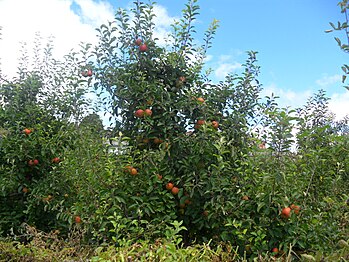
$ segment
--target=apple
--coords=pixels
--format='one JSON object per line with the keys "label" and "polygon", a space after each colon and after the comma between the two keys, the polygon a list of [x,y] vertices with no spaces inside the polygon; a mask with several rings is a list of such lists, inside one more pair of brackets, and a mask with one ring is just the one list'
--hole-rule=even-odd
{"label": "apple", "polygon": [[142,118],[144,115],[144,110],[140,109],[139,109],[135,112],[135,116],[139,118]]}
{"label": "apple", "polygon": [[276,247],[275,246],[272,250],[273,253],[278,253],[279,251],[280,250]]}
{"label": "apple", "polygon": [[163,140],[158,138],[154,138],[153,143],[157,145],[161,144],[163,141]]}
{"label": "apple", "polygon": [[87,76],[92,76],[93,73],[91,69],[88,69],[87,74]]}
{"label": "apple", "polygon": [[286,207],[282,209],[281,216],[283,218],[290,218],[291,216],[291,209],[290,207]]}
{"label": "apple", "polygon": [[187,205],[191,204],[191,200],[188,198],[183,202]]}
{"label": "apple", "polygon": [[142,39],[139,38],[135,40],[135,44],[136,46],[140,46],[142,43]]}
{"label": "apple", "polygon": [[263,142],[262,143],[258,145],[259,149],[265,149],[266,148],[266,144],[267,143]]}
{"label": "apple", "polygon": [[130,170],[130,174],[133,175],[137,175],[138,174],[138,170],[134,168],[131,168]]}
{"label": "apple", "polygon": [[27,135],[28,135],[33,131],[31,130],[27,128],[26,128],[22,131]]}
{"label": "apple", "polygon": [[166,189],[170,191],[171,190],[172,190],[174,186],[173,183],[170,182],[166,184]]}
{"label": "apple", "polygon": [[218,129],[219,125],[220,124],[216,121],[212,121],[212,124],[213,128]]}
{"label": "apple", "polygon": [[132,168],[134,168],[132,166],[128,165],[126,166],[125,167],[125,172],[129,172],[130,173]]}
{"label": "apple", "polygon": [[199,129],[204,123],[205,125],[205,120],[198,120],[195,125],[195,129]]}
{"label": "apple", "polygon": [[77,223],[81,223],[81,217],[79,216],[75,216],[75,222]]}
{"label": "apple", "polygon": [[198,120],[197,123],[197,125],[201,125],[200,126],[204,124],[205,124],[205,120]]}
{"label": "apple", "polygon": [[204,98],[200,97],[196,99],[198,100],[197,101],[200,103],[204,103],[205,102]]}
{"label": "apple", "polygon": [[58,157],[56,157],[52,159],[52,162],[55,163],[59,163],[60,162],[60,158]]}
{"label": "apple", "polygon": [[249,197],[246,195],[244,195],[242,198],[242,200],[247,200],[245,201],[249,200]]}
{"label": "apple", "polygon": [[179,188],[177,187],[173,187],[171,190],[171,191],[173,195],[177,195],[179,192]]}
{"label": "apple", "polygon": [[34,165],[38,165],[39,163],[40,162],[36,159],[34,159],[33,162]]}
{"label": "apple", "polygon": [[144,115],[147,116],[151,116],[152,114],[152,110],[150,109],[145,109],[144,111]]}
{"label": "apple", "polygon": [[293,203],[290,207],[296,215],[298,215],[301,209],[300,206],[294,204]]}
{"label": "apple", "polygon": [[146,44],[143,44],[139,46],[140,53],[141,52],[145,52],[149,49],[148,48]]}

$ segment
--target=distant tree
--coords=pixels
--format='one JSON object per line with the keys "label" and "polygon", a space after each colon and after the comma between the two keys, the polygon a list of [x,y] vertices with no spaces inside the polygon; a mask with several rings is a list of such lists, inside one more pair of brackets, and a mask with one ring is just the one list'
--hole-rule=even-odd
{"label": "distant tree", "polygon": [[95,133],[100,133],[104,130],[103,123],[99,115],[95,113],[92,113],[83,118],[80,124],[80,127],[84,127],[89,129]]}

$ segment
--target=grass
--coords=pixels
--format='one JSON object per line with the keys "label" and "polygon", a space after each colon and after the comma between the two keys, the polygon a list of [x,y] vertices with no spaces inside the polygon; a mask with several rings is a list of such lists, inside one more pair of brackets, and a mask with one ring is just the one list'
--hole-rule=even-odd
{"label": "grass", "polygon": [[107,245],[101,246],[83,245],[81,241],[81,234],[78,232],[72,232],[68,239],[63,239],[59,238],[59,232],[46,233],[37,231],[35,228],[26,225],[27,232],[25,236],[29,240],[26,244],[18,240],[18,237],[5,239],[0,240],[0,262],[20,261],[23,262],[84,261],[98,262],[115,261],[125,261],[129,262],[138,261],[166,261],[182,262],[211,261],[215,262],[222,261],[258,261],[262,262],[275,261],[349,261],[349,246],[348,241],[341,240],[338,244],[338,249],[334,250],[331,254],[324,254],[320,252],[314,252],[306,254],[296,254],[291,250],[286,254],[280,255],[277,257],[270,253],[263,254],[255,254],[254,259],[245,256],[239,256],[236,248],[226,243],[222,243],[212,248],[210,243],[185,247],[179,247],[168,241],[159,239],[152,243],[145,241],[134,243],[129,243],[132,241],[125,241],[125,244],[120,247]]}

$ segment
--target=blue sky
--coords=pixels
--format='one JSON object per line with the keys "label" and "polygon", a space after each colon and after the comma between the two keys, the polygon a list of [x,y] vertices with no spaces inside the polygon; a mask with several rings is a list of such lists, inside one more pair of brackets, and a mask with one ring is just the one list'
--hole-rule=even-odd
{"label": "blue sky", "polygon": [[[340,82],[341,72],[341,65],[348,62],[348,55],[342,52],[339,48],[333,37],[338,36],[344,39],[344,32],[325,34],[325,30],[330,28],[329,22],[344,21],[344,16],[337,5],[339,0],[239,0],[199,0],[200,14],[196,23],[198,41],[202,39],[203,33],[213,19],[217,19],[221,22],[212,47],[208,53],[208,65],[215,69],[212,78],[216,80],[221,80],[227,72],[236,72],[246,58],[246,51],[251,50],[258,51],[258,58],[261,68],[260,81],[264,88],[263,95],[270,95],[271,91],[281,96],[280,103],[284,106],[290,105],[297,106],[303,105],[309,96],[321,88],[325,89],[328,95],[332,98],[331,109],[340,116],[349,113],[349,93]],[[33,30],[39,30],[46,34],[55,34],[58,51],[62,54],[68,49],[69,45],[81,40],[90,41],[96,34],[94,28],[107,20],[112,19],[115,9],[119,7],[127,8],[132,5],[132,1],[126,0],[39,0],[31,1],[11,0],[0,0],[0,25],[4,26],[3,37],[7,48],[0,49],[0,57],[5,56],[10,57],[10,49],[15,53],[13,41],[23,40],[23,36],[34,38]],[[169,25],[173,18],[181,16],[181,11],[187,2],[186,0],[158,0],[158,18],[163,30],[170,30]],[[13,59],[7,63],[2,62],[10,67]],[[23,8],[18,10],[19,2]],[[13,31],[17,32],[17,39],[14,35]]]}
{"label": "blue sky", "polygon": [[[234,68],[235,63],[243,63],[246,56],[246,51],[251,50],[258,51],[258,58],[261,69],[260,80],[268,96],[272,91],[281,96],[280,102],[284,105],[300,106],[305,103],[308,96],[321,88],[325,89],[328,95],[340,96],[347,93],[340,82],[341,71],[340,66],[348,61],[348,55],[341,51],[334,40],[334,36],[341,36],[344,40],[344,32],[328,34],[323,32],[330,28],[329,22],[344,21],[344,15],[340,13],[340,9],[335,0],[250,0],[220,0],[212,1],[202,0],[198,2],[200,6],[200,15],[196,24],[198,31],[198,39],[202,39],[202,34],[214,17],[221,22],[212,47],[209,51],[210,58],[208,65],[216,68],[225,63],[225,69]],[[167,9],[169,16],[180,16],[183,8],[187,1],[183,0],[172,1],[164,0],[158,0],[157,3]],[[129,1],[115,1],[116,5],[125,7],[129,6]],[[338,108],[333,110],[340,110],[346,103],[341,103]],[[216,79],[221,78],[223,72],[216,75]]]}
{"label": "blue sky", "polygon": [[[283,106],[298,106],[303,105],[308,97],[319,89],[325,89],[329,96],[340,96],[346,91],[340,81],[341,73],[341,65],[348,62],[348,55],[341,51],[334,40],[334,36],[344,37],[344,32],[327,34],[323,31],[330,29],[329,22],[344,21],[344,16],[341,12],[336,0],[250,0],[199,0],[200,12],[196,26],[198,30],[197,39],[202,39],[203,32],[214,18],[220,20],[220,27],[217,32],[212,48],[208,52],[210,59],[207,64],[215,69],[223,65],[221,73],[213,74],[213,79],[221,80],[227,69],[231,68],[233,73],[237,64],[243,63],[246,58],[246,51],[251,50],[258,51],[258,58],[261,68],[260,81],[265,89],[264,94],[269,95],[272,91],[281,97],[280,102]],[[170,1],[166,0],[157,0],[158,4],[165,7],[170,17],[179,17],[187,1],[183,0]],[[130,1],[121,0],[112,2],[115,8],[120,7],[126,8],[130,6]],[[336,110],[340,110],[346,105],[342,101],[337,106]]]}

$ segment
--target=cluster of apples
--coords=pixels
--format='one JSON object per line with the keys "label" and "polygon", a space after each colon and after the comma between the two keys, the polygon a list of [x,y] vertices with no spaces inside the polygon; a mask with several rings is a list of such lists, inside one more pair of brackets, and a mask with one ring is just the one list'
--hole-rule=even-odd
{"label": "cluster of apples", "polygon": [[[34,167],[40,164],[38,159],[29,159],[27,163],[29,167]],[[26,127],[23,131],[23,133],[27,136],[29,136],[33,131],[33,129],[27,128]],[[62,160],[58,157],[54,157],[52,160],[52,163],[56,164],[60,162]],[[29,190],[25,185],[22,189],[22,192],[26,194],[27,192],[28,194]],[[30,181],[32,178],[32,174],[27,174],[25,177],[26,180]],[[45,201],[50,201],[52,198],[53,197],[49,195],[48,197],[43,199]]]}
{"label": "cluster of apples", "polygon": [[[182,201],[183,199],[183,197],[179,204],[179,213],[183,215],[185,211],[184,210],[184,209],[186,206],[191,204],[191,199],[190,201],[189,195],[188,193],[184,193],[185,195],[184,201]],[[173,194],[171,195],[177,196],[180,190],[180,189],[171,182],[168,182],[165,187],[167,187],[165,188]],[[207,216],[208,214],[209,213],[205,210],[203,213],[204,216]],[[162,180],[162,175],[161,178]]]}
{"label": "cluster of apples", "polygon": [[82,71],[81,74],[83,77],[90,77],[94,74],[93,73],[92,69],[87,69],[89,70]]}
{"label": "cluster of apples", "polygon": [[292,204],[288,207],[286,207],[282,209],[281,213],[281,217],[286,219],[290,218],[292,213],[291,214],[292,210],[296,215],[298,215],[301,209],[300,206],[293,204]]}
{"label": "cluster of apples", "polygon": [[29,166],[35,166],[39,164],[39,160],[37,159],[33,159],[35,160],[29,160],[28,163]]}
{"label": "cluster of apples", "polygon": [[148,51],[148,48],[146,44],[144,43],[143,42],[141,38],[137,38],[135,41],[135,45],[139,47],[139,51],[141,52],[145,52]]}
{"label": "cluster of apples", "polygon": [[[194,127],[196,128],[194,129],[200,129],[202,125],[203,125],[207,122],[205,120],[201,119],[197,120],[197,121]],[[212,122],[211,120],[211,125],[214,129],[218,129],[219,125],[219,123],[217,121],[213,120]]]}
{"label": "cluster of apples", "polygon": [[[164,140],[160,138],[156,137],[152,139],[152,142],[156,145],[158,145],[164,142]],[[142,143],[146,144],[150,143],[151,140],[147,138],[143,138],[145,139],[142,139]]]}
{"label": "cluster of apples", "polygon": [[125,167],[125,171],[134,176],[138,174],[138,170],[132,166],[129,165]]}
{"label": "cluster of apples", "polygon": [[139,109],[135,111],[134,115],[138,118],[146,117],[150,117],[152,114],[152,110],[148,108],[144,110],[143,109]]}
{"label": "cluster of apples", "polygon": [[[200,129],[202,125],[203,125],[207,122],[206,121],[202,119],[198,119],[194,127],[196,128],[194,129]],[[213,120],[211,121],[211,125],[214,129],[218,129],[219,125],[219,123],[217,121]],[[205,99],[201,97],[200,97],[196,99],[199,104],[201,104],[205,103]]]}
{"label": "cluster of apples", "polygon": [[170,182],[166,184],[166,188],[169,192],[170,190],[173,195],[177,195],[179,192],[179,188],[175,186],[174,185],[172,182]]}
{"label": "cluster of apples", "polygon": [[[29,160],[28,161],[28,165],[32,167],[33,166],[37,166],[39,164],[39,160],[37,159],[31,159]],[[23,131],[23,133],[27,136],[29,136],[33,131],[33,129],[25,128]],[[54,157],[52,160],[52,163],[56,164],[60,162],[62,160],[58,157]]]}

